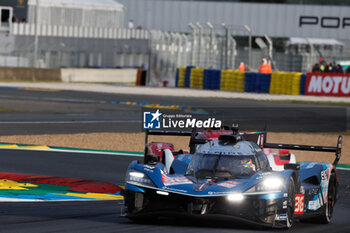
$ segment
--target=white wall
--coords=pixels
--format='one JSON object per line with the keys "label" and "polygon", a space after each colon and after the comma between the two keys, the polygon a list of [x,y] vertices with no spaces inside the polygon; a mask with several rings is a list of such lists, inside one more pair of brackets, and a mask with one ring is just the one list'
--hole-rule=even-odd
{"label": "white wall", "polygon": [[137,76],[137,69],[61,69],[61,78],[63,82],[86,82],[107,83],[135,83]]}

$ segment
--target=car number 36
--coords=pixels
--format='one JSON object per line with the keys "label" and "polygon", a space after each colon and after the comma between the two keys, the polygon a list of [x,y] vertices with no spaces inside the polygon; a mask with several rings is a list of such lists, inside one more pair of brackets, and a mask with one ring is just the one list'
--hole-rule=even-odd
{"label": "car number 36", "polygon": [[296,194],[295,197],[295,209],[294,214],[303,214],[304,212],[304,195],[302,194]]}

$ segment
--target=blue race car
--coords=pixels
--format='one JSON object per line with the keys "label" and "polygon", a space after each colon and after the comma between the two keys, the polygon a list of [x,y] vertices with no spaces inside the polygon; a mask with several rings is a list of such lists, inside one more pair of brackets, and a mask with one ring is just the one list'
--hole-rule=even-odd
{"label": "blue race car", "polygon": [[[146,132],[146,139],[148,134],[159,135],[176,135],[191,136],[190,143],[190,154],[177,155],[175,159],[171,151],[164,149],[162,162],[143,164],[135,160],[129,165],[126,175],[126,184],[123,193],[125,204],[125,216],[134,221],[148,221],[153,220],[160,216],[172,216],[177,215],[228,219],[277,228],[290,228],[296,219],[326,223],[330,222],[337,197],[338,184],[337,179],[336,166],[341,156],[341,149],[342,137],[339,135],[337,147],[276,144],[266,142],[266,132],[240,133],[233,129],[232,134],[222,134],[216,139],[204,139],[196,137],[196,132],[180,131],[168,131],[155,130]],[[286,163],[282,171],[274,171],[271,167],[265,154],[263,148],[334,152],[336,156],[333,164],[314,162],[303,162],[296,164]]]}

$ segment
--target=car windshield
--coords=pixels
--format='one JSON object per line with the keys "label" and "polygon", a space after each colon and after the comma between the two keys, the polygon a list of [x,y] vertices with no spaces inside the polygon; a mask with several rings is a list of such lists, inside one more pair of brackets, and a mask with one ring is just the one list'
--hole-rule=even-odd
{"label": "car windshield", "polygon": [[249,176],[253,175],[256,171],[256,165],[253,156],[245,155],[234,155],[212,154],[205,154],[198,153],[194,154],[190,163],[187,170],[187,175],[192,175],[199,178],[210,178],[214,177],[221,178],[229,178],[243,176]]}

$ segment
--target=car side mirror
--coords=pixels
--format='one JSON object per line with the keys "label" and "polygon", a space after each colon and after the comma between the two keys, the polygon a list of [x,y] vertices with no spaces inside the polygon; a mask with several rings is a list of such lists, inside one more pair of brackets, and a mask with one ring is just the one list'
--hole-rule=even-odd
{"label": "car side mirror", "polygon": [[285,163],[287,164],[284,164],[284,169],[287,170],[300,170],[300,164],[289,163]]}

